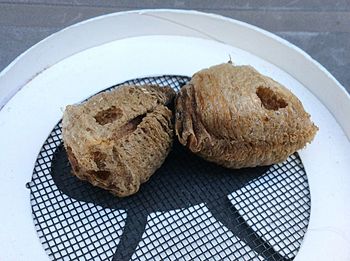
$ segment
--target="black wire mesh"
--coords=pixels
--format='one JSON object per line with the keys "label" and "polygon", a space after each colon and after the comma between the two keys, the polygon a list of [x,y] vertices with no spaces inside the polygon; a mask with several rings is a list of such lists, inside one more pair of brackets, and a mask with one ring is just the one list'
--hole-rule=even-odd
{"label": "black wire mesh", "polygon": [[[141,189],[136,195],[121,199],[78,179],[71,174],[71,168],[62,144],[60,122],[53,130],[40,151],[35,166],[31,182],[27,184],[31,192],[31,201],[34,224],[40,239],[51,260],[292,260],[297,253],[308,225],[310,210],[310,196],[306,174],[298,154],[291,155],[284,163],[271,166],[238,170],[229,170],[205,161],[189,152],[176,142],[170,154],[163,165]],[[169,85],[177,90],[188,81],[189,77],[177,76],[161,76],[131,80],[122,84],[150,84]]]}

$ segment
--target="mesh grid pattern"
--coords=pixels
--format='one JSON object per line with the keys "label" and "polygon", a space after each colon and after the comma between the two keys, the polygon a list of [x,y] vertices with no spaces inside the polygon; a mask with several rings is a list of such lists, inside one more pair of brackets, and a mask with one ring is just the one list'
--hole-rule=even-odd
{"label": "mesh grid pattern", "polygon": [[[43,246],[53,260],[107,260],[114,256],[114,249],[118,244],[126,216],[125,211],[114,211],[110,209],[74,200],[60,191],[55,184],[51,176],[51,160],[56,149],[61,143],[61,126],[57,125],[41,150],[34,169],[32,180],[29,185],[31,192],[31,200],[34,223]],[[95,241],[99,241],[97,246]]]}
{"label": "mesh grid pattern", "polygon": [[[163,165],[141,189],[136,195],[121,199],[114,197],[107,192],[75,178],[71,173],[71,168],[62,145],[60,122],[53,130],[40,151],[33,173],[32,181],[27,184],[31,192],[31,202],[34,224],[41,242],[51,260],[292,260],[296,255],[308,225],[310,210],[310,196],[306,174],[299,156],[295,154],[289,157],[286,162],[268,167],[263,167],[239,170],[229,170],[205,161],[190,153],[175,141],[172,151]],[[188,81],[189,77],[177,76],[160,76],[132,80],[122,84],[149,84],[168,85],[177,90]]]}
{"label": "mesh grid pattern", "polygon": [[[291,155],[284,164],[277,164],[271,167],[266,174],[252,181],[245,186],[229,195],[230,200],[238,210],[240,214],[259,236],[272,245],[276,251],[289,258],[293,258],[296,254],[299,248],[300,242],[304,235],[308,222],[310,206],[309,203],[309,193],[306,176],[302,169],[302,164],[300,158],[295,155]],[[249,205],[244,202],[249,201]]]}

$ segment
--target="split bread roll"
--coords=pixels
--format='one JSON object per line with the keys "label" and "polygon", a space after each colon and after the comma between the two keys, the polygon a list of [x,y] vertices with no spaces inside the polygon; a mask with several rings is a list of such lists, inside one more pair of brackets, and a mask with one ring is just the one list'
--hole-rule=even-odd
{"label": "split bread roll", "polygon": [[98,94],[92,97],[82,104],[67,106],[63,116],[62,127],[63,140],[74,174],[79,178],[87,181],[94,185],[110,191],[115,195],[123,197],[136,193],[142,183],[146,182],[150,177],[163,163],[171,148],[173,139],[172,111],[166,106],[173,102],[176,93],[170,87],[148,86],[123,86],[111,91]]}
{"label": "split bread roll", "polygon": [[233,66],[230,62],[204,69],[194,74],[190,82],[181,88],[176,100],[176,115],[175,130],[179,141],[193,152],[207,160],[229,168],[235,168],[252,167],[262,165],[268,165],[284,161],[289,155],[302,148],[313,139],[318,129],[310,119],[310,115],[306,112],[298,98],[283,86],[272,79],[261,74],[250,66]]}

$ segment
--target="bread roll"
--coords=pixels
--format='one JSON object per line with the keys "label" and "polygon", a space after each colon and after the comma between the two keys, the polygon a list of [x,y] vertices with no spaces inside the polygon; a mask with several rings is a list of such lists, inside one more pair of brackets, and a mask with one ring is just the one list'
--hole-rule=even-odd
{"label": "bread roll", "polygon": [[289,155],[302,148],[313,139],[318,129],[310,119],[310,115],[306,112],[298,98],[283,86],[272,79],[261,74],[250,66],[234,66],[229,63],[211,67],[200,71],[194,74],[190,82],[181,89],[176,100],[176,120],[175,127],[177,136],[180,142],[192,151],[207,160],[229,168],[235,168],[252,167],[262,165],[268,165],[284,161]]}
{"label": "bread roll", "polygon": [[99,187],[107,190],[120,197],[128,196],[137,192],[141,184],[147,181],[150,177],[161,165],[170,151],[173,139],[172,111],[167,107],[173,100],[175,93],[170,87],[146,86],[122,86],[112,91],[100,93],[81,104],[67,106],[63,116],[62,127],[64,144],[74,173],[77,177]]}

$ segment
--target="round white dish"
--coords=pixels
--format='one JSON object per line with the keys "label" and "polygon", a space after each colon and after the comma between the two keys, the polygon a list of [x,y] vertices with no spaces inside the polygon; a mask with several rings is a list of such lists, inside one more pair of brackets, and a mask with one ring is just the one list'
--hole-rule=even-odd
{"label": "round white dish", "polygon": [[0,164],[2,172],[0,186],[0,200],[2,208],[0,233],[1,257],[5,260],[49,260],[34,229],[30,206],[29,191],[25,187],[26,182],[30,181],[35,161],[41,146],[54,126],[60,120],[65,105],[78,102],[99,91],[120,82],[137,77],[167,74],[186,75],[190,76],[199,69],[227,61],[230,55],[235,64],[249,64],[290,88],[300,99],[320,129],[313,143],[300,152],[309,180],[311,196],[311,214],[308,230],[295,260],[350,260],[350,205],[346,202],[350,196],[350,120],[350,98],[344,88],[319,64],[298,48],[272,34],[247,24],[219,16],[191,11],[171,10],[144,10],[112,14],[95,18],[69,27],[45,39],[21,55],[0,74],[0,147]]}

